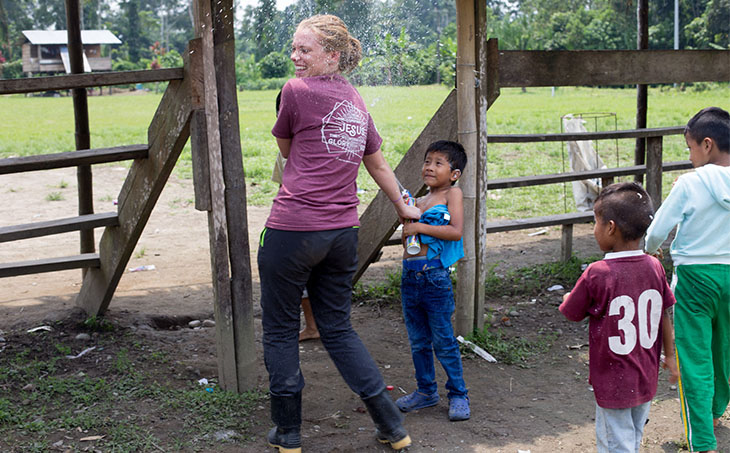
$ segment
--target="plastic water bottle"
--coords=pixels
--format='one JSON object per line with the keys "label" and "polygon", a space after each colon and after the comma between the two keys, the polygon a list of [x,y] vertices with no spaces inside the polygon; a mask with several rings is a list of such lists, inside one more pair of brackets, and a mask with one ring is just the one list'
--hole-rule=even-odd
{"label": "plastic water bottle", "polygon": [[[408,254],[415,255],[419,253],[421,249],[420,241],[418,235],[412,235],[406,237],[406,250]],[[416,206],[416,200],[410,194],[407,190],[404,190],[403,194],[406,199],[407,205],[412,206]]]}

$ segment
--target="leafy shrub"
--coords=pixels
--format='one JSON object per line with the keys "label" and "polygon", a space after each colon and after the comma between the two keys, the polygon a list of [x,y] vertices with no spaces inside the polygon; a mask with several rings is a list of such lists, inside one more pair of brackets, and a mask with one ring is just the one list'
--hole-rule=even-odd
{"label": "leafy shrub", "polygon": [[122,59],[118,59],[113,61],[112,66],[113,71],[130,71],[135,70],[146,69],[150,61],[151,60],[141,60],[137,63],[128,60]]}
{"label": "leafy shrub", "polygon": [[183,59],[181,55],[176,50],[172,49],[159,57],[159,62],[163,68],[174,68],[183,66]]}
{"label": "leafy shrub", "polygon": [[244,82],[240,84],[240,88],[246,90],[276,90],[281,89],[288,79],[287,76],[283,78],[277,78],[261,79],[244,81]]}
{"label": "leafy shrub", "polygon": [[22,59],[17,60],[0,64],[0,77],[7,79],[17,79],[23,77],[22,66]]}
{"label": "leafy shrub", "polygon": [[262,78],[266,79],[275,78],[282,78],[292,73],[292,64],[290,58],[280,52],[271,52],[259,61],[259,65]]}

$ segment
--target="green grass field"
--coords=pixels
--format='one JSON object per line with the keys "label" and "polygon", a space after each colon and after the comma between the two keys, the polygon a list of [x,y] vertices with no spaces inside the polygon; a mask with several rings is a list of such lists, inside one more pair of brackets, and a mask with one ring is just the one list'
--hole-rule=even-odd
{"label": "green grass field", "polygon": [[[632,129],[635,123],[636,91],[632,89],[560,88],[553,93],[550,88],[534,88],[523,92],[519,89],[505,89],[490,110],[487,117],[488,132],[494,134],[527,133],[555,133],[561,131],[561,116],[570,113],[615,113],[589,122],[585,126],[590,130]],[[66,151],[74,148],[73,107],[71,97],[56,98],[3,96],[0,102],[0,158]],[[395,166],[448,94],[449,89],[441,86],[413,87],[361,87],[361,92],[384,140],[383,150],[390,165]],[[269,180],[277,149],[270,131],[275,119],[274,107],[275,91],[239,91],[240,124],[243,161],[247,179],[249,204],[269,205],[277,186]],[[162,94],[89,97],[91,144],[96,148],[146,142],[147,128]],[[492,178],[562,172],[568,166],[567,150],[559,143],[536,144],[490,145],[488,176]],[[683,125],[697,110],[710,105],[717,105],[726,109],[730,107],[730,86],[716,84],[703,91],[653,88],[649,90],[648,128]],[[551,185],[493,192],[488,201],[489,217],[519,217],[553,214],[573,209],[571,186]],[[599,142],[594,144],[608,167],[633,164],[633,140]],[[665,160],[686,160],[682,136],[665,138]],[[363,190],[362,201],[369,202],[378,189],[362,167],[358,185]],[[178,177],[191,178],[192,172],[189,145],[175,168]],[[666,175],[669,183],[677,175]]]}

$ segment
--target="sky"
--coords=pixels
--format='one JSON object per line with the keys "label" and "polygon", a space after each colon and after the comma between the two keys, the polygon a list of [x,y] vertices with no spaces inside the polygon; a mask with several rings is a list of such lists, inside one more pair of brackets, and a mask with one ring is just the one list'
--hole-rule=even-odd
{"label": "sky", "polygon": [[[241,9],[243,9],[249,5],[254,6],[254,7],[258,5],[258,0],[239,0],[238,4],[239,4]],[[277,0],[277,9],[282,10],[291,4],[295,2],[295,0]]]}

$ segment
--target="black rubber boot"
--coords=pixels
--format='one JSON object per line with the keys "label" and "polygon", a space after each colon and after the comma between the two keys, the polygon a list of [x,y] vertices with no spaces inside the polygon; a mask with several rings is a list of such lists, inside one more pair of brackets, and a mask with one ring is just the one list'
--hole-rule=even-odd
{"label": "black rubber boot", "polygon": [[281,453],[301,453],[301,437],[300,433],[301,421],[301,391],[295,395],[291,396],[282,396],[270,395],[271,401],[271,418],[276,426],[270,430],[267,437],[269,445],[277,449]]}
{"label": "black rubber boot", "polygon": [[376,436],[378,441],[385,444],[390,444],[391,448],[398,450],[405,448],[411,445],[411,439],[404,427],[402,426],[403,418],[401,413],[390,397],[387,391],[385,390],[375,396],[362,399],[368,410],[376,426]]}

